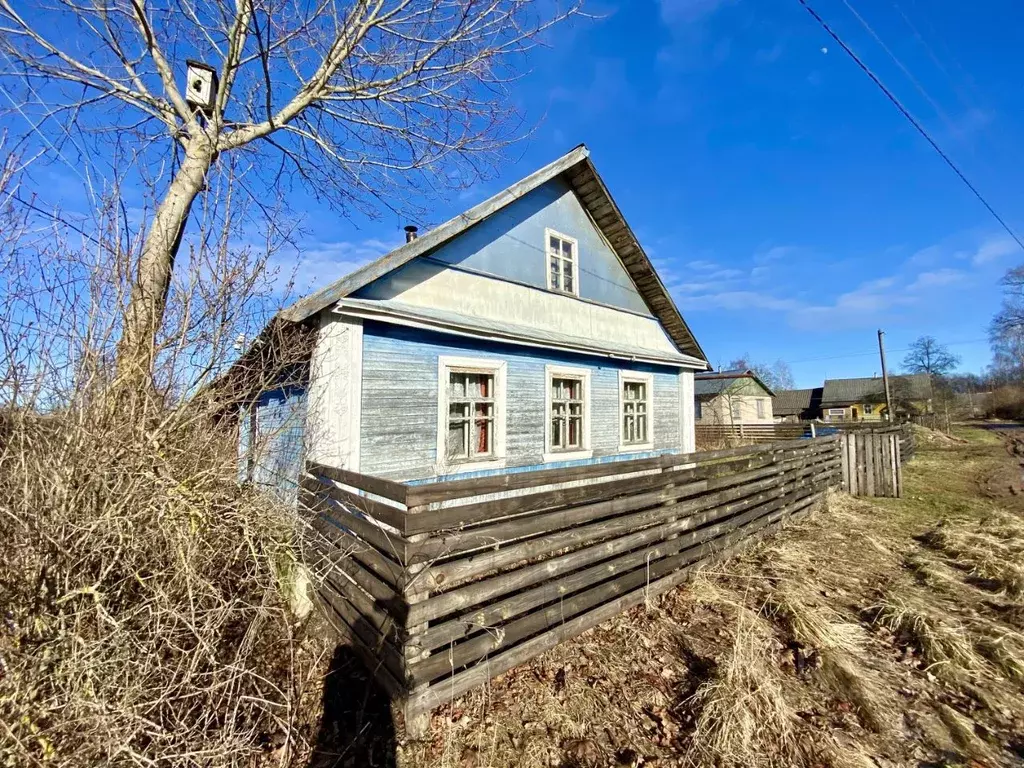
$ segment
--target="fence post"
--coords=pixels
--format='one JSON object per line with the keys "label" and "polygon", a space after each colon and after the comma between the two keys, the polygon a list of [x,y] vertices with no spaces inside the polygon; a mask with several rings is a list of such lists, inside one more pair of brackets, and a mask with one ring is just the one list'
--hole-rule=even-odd
{"label": "fence post", "polygon": [[813,440],[816,436],[816,432],[815,423],[811,421],[810,426],[810,435]]}

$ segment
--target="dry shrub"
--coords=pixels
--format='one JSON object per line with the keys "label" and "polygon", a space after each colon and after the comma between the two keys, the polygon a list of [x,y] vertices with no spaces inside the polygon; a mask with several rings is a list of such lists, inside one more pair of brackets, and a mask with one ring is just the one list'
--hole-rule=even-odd
{"label": "dry shrub", "polygon": [[[15,208],[0,207],[0,441],[0,764],[192,766],[252,764],[256,754],[272,748],[283,763],[297,744],[297,703],[317,653],[306,651],[282,593],[298,572],[292,548],[296,524],[288,509],[237,485],[236,437],[215,419],[210,382],[230,361],[235,340],[264,325],[259,303],[269,252],[235,247],[241,220],[214,192],[231,186],[230,169],[224,164],[208,182],[211,192],[194,214],[201,231],[184,242],[156,352],[158,364],[149,388],[128,390],[115,379],[115,350],[139,253],[139,240],[124,218],[117,188],[101,203],[87,243],[76,246],[56,224],[26,221]],[[0,173],[0,202],[17,183],[16,175]]]}
{"label": "dry shrub", "polygon": [[702,577],[697,577],[692,588],[695,600],[730,607],[735,615],[734,640],[729,651],[719,663],[714,677],[699,687],[690,703],[698,713],[686,756],[695,763],[723,766],[771,766],[791,764],[795,747],[794,728],[795,714],[784,695],[777,651],[778,641],[773,637],[771,625],[762,617],[747,607],[745,599],[735,600]]}
{"label": "dry shrub", "polygon": [[68,411],[43,418],[26,416],[7,420],[6,445],[0,458],[0,537],[6,550],[0,569],[0,597],[6,628],[0,632],[3,676],[0,682],[0,720],[5,764],[99,765],[104,764],[214,765],[244,762],[265,746],[290,739],[300,685],[311,659],[304,658],[280,587],[294,576],[293,521],[287,510],[233,483],[230,444],[215,429],[177,414],[156,429],[135,429],[113,413]]}

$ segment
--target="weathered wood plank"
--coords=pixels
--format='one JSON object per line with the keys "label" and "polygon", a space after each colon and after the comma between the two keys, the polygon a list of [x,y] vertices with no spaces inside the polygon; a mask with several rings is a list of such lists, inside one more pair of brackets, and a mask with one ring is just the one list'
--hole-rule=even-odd
{"label": "weathered wood plank", "polygon": [[300,493],[300,504],[315,511],[366,542],[390,558],[402,563],[406,562],[408,541],[399,534],[386,531],[369,520],[351,512],[343,506],[331,500],[302,489]]}
{"label": "weathered wood plank", "polygon": [[[724,459],[794,448],[810,448],[836,441],[835,437],[827,436],[808,440],[788,440],[760,446],[744,446],[718,450],[666,455],[641,459],[624,460],[573,467],[508,473],[486,477],[428,483],[407,486],[407,504],[410,510],[432,503],[558,483],[635,472],[684,464],[699,465]],[[416,510],[417,515],[429,516],[434,510]],[[424,532],[417,528],[414,532]]]}
{"label": "weathered wood plank", "polygon": [[[631,529],[656,523],[667,514],[679,514],[676,510],[663,507],[614,518],[514,544],[496,551],[480,553],[430,567],[426,572],[428,581],[434,588],[457,583],[523,560],[541,556],[563,548],[577,546],[620,534]],[[731,474],[670,489],[665,493],[678,494],[677,498],[697,495],[727,487],[742,485],[782,473],[794,466],[789,461],[746,472]],[[679,511],[685,510],[686,506],[679,506]]]}
{"label": "weathered wood plank", "polygon": [[338,595],[327,592],[319,592],[318,597],[324,607],[328,608],[327,617],[336,621],[335,630],[348,634],[350,639],[359,644],[367,653],[368,666],[372,669],[377,663],[389,674],[390,680],[384,681],[394,688],[396,695],[404,695],[408,690],[408,686],[404,684],[405,674],[398,649],[380,634],[378,630],[360,614],[350,602]]}
{"label": "weathered wood plank", "polygon": [[[558,571],[538,586],[432,627],[414,640],[422,647],[432,650],[489,627],[498,626],[502,621],[611,577],[638,567],[645,566],[715,537],[724,531],[742,524],[742,513],[752,510],[766,513],[783,504],[786,494],[779,489],[773,489],[742,501],[728,504],[709,511],[703,521],[689,521],[690,527],[703,526],[689,533],[670,538],[676,532],[687,530],[688,521],[674,521],[658,528],[657,546],[630,552],[626,555],[601,562],[596,565],[571,572],[562,578],[557,578],[562,571]],[[817,482],[807,484],[807,490],[823,487],[826,476],[820,476]]]}
{"label": "weathered wood plank", "polygon": [[325,495],[339,503],[388,525],[395,529],[398,533],[402,533],[408,513],[404,510],[364,496],[358,495],[336,485],[332,481],[321,482],[315,476],[303,479],[303,487],[315,494]]}
{"label": "weathered wood plank", "polygon": [[[782,493],[781,488],[772,487],[773,481],[769,480],[738,488],[718,492],[701,500],[706,506],[703,512],[693,503],[691,515],[677,508],[667,510],[667,518],[679,514],[679,518],[653,528],[643,530],[601,543],[472,583],[435,596],[412,608],[413,621],[428,621],[565,574],[584,566],[621,554],[711,522],[723,516],[744,510],[766,499]],[[804,477],[810,477],[819,472],[826,474],[832,470],[827,465],[807,467]],[[751,495],[750,491],[763,491]]]}
{"label": "weathered wood plank", "polygon": [[404,572],[403,566],[367,543],[357,538],[327,519],[317,516],[310,522],[313,529],[328,539],[344,554],[355,558],[365,567],[394,588],[400,588]]}
{"label": "weathered wood plank", "polygon": [[[658,488],[671,483],[679,485],[693,480],[716,476],[744,468],[751,469],[761,466],[768,466],[780,459],[805,453],[816,453],[834,448],[834,442],[792,441],[801,445],[786,443],[761,449],[745,447],[741,453],[732,453],[736,458],[731,461],[686,462],[683,456],[664,457],[666,465],[661,474],[648,474],[621,479],[617,478],[578,486],[533,492],[506,498],[473,502],[456,506],[422,511],[414,510],[406,526],[406,530],[420,532],[437,531],[493,521],[519,514],[540,512],[578,504],[592,503],[620,496]],[[728,449],[714,454],[726,454],[717,458],[727,458],[735,449]]]}
{"label": "weathered wood plank", "polygon": [[314,462],[307,462],[306,468],[309,473],[315,475],[322,475],[336,482],[363,490],[405,505],[407,485],[388,480],[329,466]]}
{"label": "weathered wood plank", "polygon": [[[618,487],[621,494],[616,498],[566,507],[549,502],[540,504],[540,499],[551,497],[538,494],[530,509],[545,510],[555,506],[554,510],[537,514],[526,514],[485,526],[436,534],[410,546],[408,552],[409,562],[420,562],[461,553],[540,533],[550,533],[579,524],[659,504],[685,495],[685,482],[713,471],[713,477],[726,476],[731,472],[751,468],[752,459],[741,459],[717,465],[635,478],[637,482],[623,481]],[[596,489],[590,493],[580,491],[558,496],[604,496],[609,494],[596,490],[602,486],[584,486]],[[647,477],[659,479],[649,482],[657,489],[648,493],[637,493],[647,484]],[[762,466],[772,466],[774,457],[759,457],[755,461]],[[794,451],[775,454],[780,460],[790,456],[799,457]],[[814,455],[827,450],[817,446],[805,455]],[[493,506],[507,510],[509,505],[495,502]]]}
{"label": "weathered wood plank", "polygon": [[[669,590],[686,581],[692,574],[692,567],[680,569],[639,589],[619,597],[599,607],[568,620],[556,628],[543,633],[515,647],[488,659],[486,664],[476,666],[447,678],[441,684],[430,687],[410,698],[407,711],[425,712],[443,704],[496,676],[578,635],[610,618]],[[789,514],[818,502],[820,496],[812,496],[795,504]]]}

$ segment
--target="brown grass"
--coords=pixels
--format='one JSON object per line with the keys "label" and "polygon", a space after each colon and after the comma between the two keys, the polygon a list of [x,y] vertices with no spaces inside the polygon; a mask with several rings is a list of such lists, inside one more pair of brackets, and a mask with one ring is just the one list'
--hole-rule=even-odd
{"label": "brown grass", "polygon": [[713,678],[700,686],[689,703],[698,713],[686,755],[696,764],[714,764],[722,766],[770,766],[791,764],[793,758],[795,713],[783,692],[783,678],[778,662],[777,644],[770,625],[757,613],[749,609],[740,595],[738,600],[701,577],[691,588],[695,601],[729,607],[735,614],[732,645]]}

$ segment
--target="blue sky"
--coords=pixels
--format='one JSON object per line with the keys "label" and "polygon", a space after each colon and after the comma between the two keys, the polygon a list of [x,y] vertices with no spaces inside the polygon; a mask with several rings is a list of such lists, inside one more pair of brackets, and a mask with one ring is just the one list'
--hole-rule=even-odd
{"label": "blue sky", "polygon": [[[824,378],[877,373],[875,330],[884,328],[895,368],[909,342],[921,334],[933,335],[963,357],[963,370],[980,371],[990,359],[985,329],[999,302],[998,280],[1008,267],[1024,262],[1024,253],[875,86],[816,24],[797,0],[770,3],[759,0],[592,0],[587,9],[601,17],[560,27],[530,56],[530,72],[513,87],[513,98],[536,131],[512,149],[500,175],[439,202],[423,225],[437,224],[583,142],[714,365],[746,352],[758,360],[790,361],[799,386],[814,386]],[[1018,53],[1024,43],[1024,6],[1010,0],[967,5],[947,0],[899,0],[895,2],[811,0],[812,5],[901,99],[1016,231],[1024,231],[1024,191],[1018,181],[1024,168],[1024,121]],[[389,213],[381,218],[342,218],[296,192],[291,206],[302,212],[306,234],[296,285],[304,290],[330,281],[400,242],[405,219]],[[42,190],[60,203],[59,183]]]}

